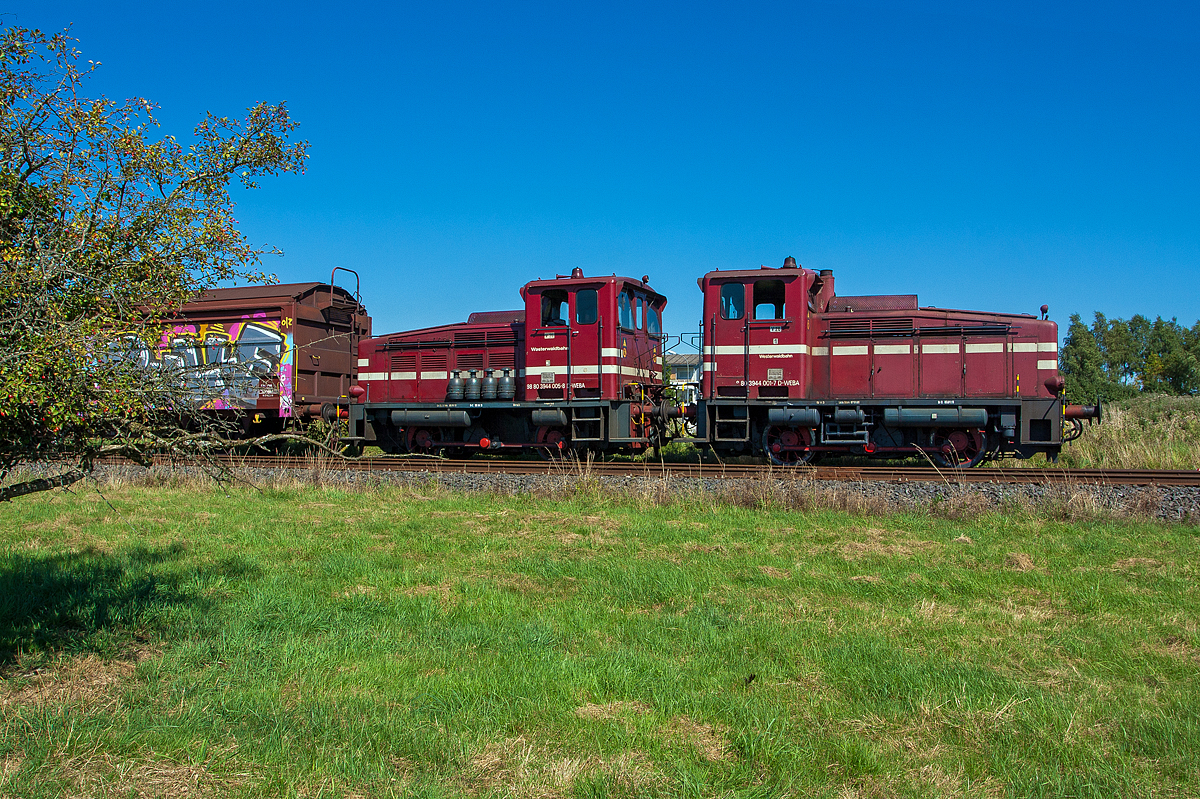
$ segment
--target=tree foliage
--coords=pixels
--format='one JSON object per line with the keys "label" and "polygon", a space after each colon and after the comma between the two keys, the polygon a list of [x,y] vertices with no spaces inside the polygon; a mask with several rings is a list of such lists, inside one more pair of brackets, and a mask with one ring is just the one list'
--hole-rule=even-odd
{"label": "tree foliage", "polygon": [[139,97],[120,102],[85,94],[85,84],[100,64],[82,61],[71,37],[9,26],[0,40],[0,478],[20,461],[61,460],[85,471],[104,452],[144,453],[165,442],[186,440],[179,426],[186,401],[178,374],[148,373],[121,343],[140,339],[155,319],[167,318],[196,291],[227,281],[260,282],[271,278],[260,270],[264,250],[250,245],[237,228],[230,182],[252,189],[260,176],[303,171],[307,143],[288,140],[296,127],[284,105],[258,104],[242,120],[208,115],[195,127],[190,143],[160,133],[153,104]]}
{"label": "tree foliage", "polygon": [[1072,316],[1063,350],[1061,367],[1067,382],[1067,395],[1075,401],[1085,401],[1096,398],[1117,399],[1131,396],[1141,391],[1177,395],[1194,395],[1200,392],[1200,320],[1190,328],[1183,327],[1175,319],[1167,320],[1136,315],[1128,320],[1110,320],[1097,311],[1092,326],[1085,325],[1078,314]]}

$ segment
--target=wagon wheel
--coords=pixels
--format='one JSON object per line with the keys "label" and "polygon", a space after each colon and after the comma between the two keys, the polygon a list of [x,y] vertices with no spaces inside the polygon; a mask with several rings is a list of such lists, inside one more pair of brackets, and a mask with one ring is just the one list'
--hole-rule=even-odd
{"label": "wagon wheel", "polygon": [[775,465],[788,466],[812,462],[818,454],[811,447],[813,439],[812,432],[809,428],[792,428],[776,426],[769,426],[764,431],[762,441],[763,454]]}
{"label": "wagon wheel", "polygon": [[930,455],[935,464],[943,467],[958,468],[970,468],[978,465],[985,460],[988,452],[986,433],[980,429],[970,430],[959,429],[947,431],[941,430],[935,432],[933,439],[933,450]]}
{"label": "wagon wheel", "polygon": [[565,455],[568,441],[565,429],[560,427],[541,426],[537,429],[535,440],[537,444],[535,448],[540,457],[546,460],[562,460]]}

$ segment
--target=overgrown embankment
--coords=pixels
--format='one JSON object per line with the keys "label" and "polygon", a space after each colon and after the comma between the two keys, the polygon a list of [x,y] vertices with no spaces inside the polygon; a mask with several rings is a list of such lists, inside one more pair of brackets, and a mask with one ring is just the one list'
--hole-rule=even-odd
{"label": "overgrown embankment", "polygon": [[1065,445],[1060,460],[1064,465],[1083,468],[1158,469],[1200,469],[1200,397],[1157,395],[1143,395],[1131,399],[1105,404],[1102,424],[1085,426],[1082,437]]}

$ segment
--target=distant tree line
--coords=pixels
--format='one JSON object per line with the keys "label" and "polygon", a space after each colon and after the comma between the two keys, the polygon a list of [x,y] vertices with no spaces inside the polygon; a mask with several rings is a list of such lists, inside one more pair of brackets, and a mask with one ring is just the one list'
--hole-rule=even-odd
{"label": "distant tree line", "polygon": [[1066,380],[1066,394],[1072,401],[1085,402],[1098,397],[1109,400],[1130,397],[1140,392],[1191,395],[1200,393],[1200,320],[1190,328],[1183,327],[1173,318],[1168,321],[1158,317],[1152,320],[1137,314],[1127,321],[1122,319],[1110,320],[1097,311],[1093,324],[1089,328],[1077,313],[1070,317],[1070,325],[1061,355],[1061,370]]}

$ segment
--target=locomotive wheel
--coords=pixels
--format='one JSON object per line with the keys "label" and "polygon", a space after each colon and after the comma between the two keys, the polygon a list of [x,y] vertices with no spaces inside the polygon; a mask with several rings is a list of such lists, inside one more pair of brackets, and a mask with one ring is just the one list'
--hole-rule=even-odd
{"label": "locomotive wheel", "polygon": [[440,449],[442,440],[441,431],[436,428],[409,428],[407,439],[407,451],[412,454],[434,454]]}
{"label": "locomotive wheel", "polygon": [[762,441],[763,452],[770,462],[776,465],[788,466],[811,463],[818,453],[810,449],[795,449],[799,447],[809,448],[812,443],[812,432],[807,428],[791,428],[775,426],[769,426],[764,431]]}
{"label": "locomotive wheel", "polygon": [[536,450],[541,458],[547,460],[562,460],[566,455],[568,442],[564,428],[543,426],[538,428],[535,438],[537,445]]}
{"label": "locomotive wheel", "polygon": [[982,430],[960,430],[941,430],[936,432],[933,439],[934,448],[930,455],[936,465],[951,468],[970,468],[978,465],[985,460],[988,452],[986,433]]}

